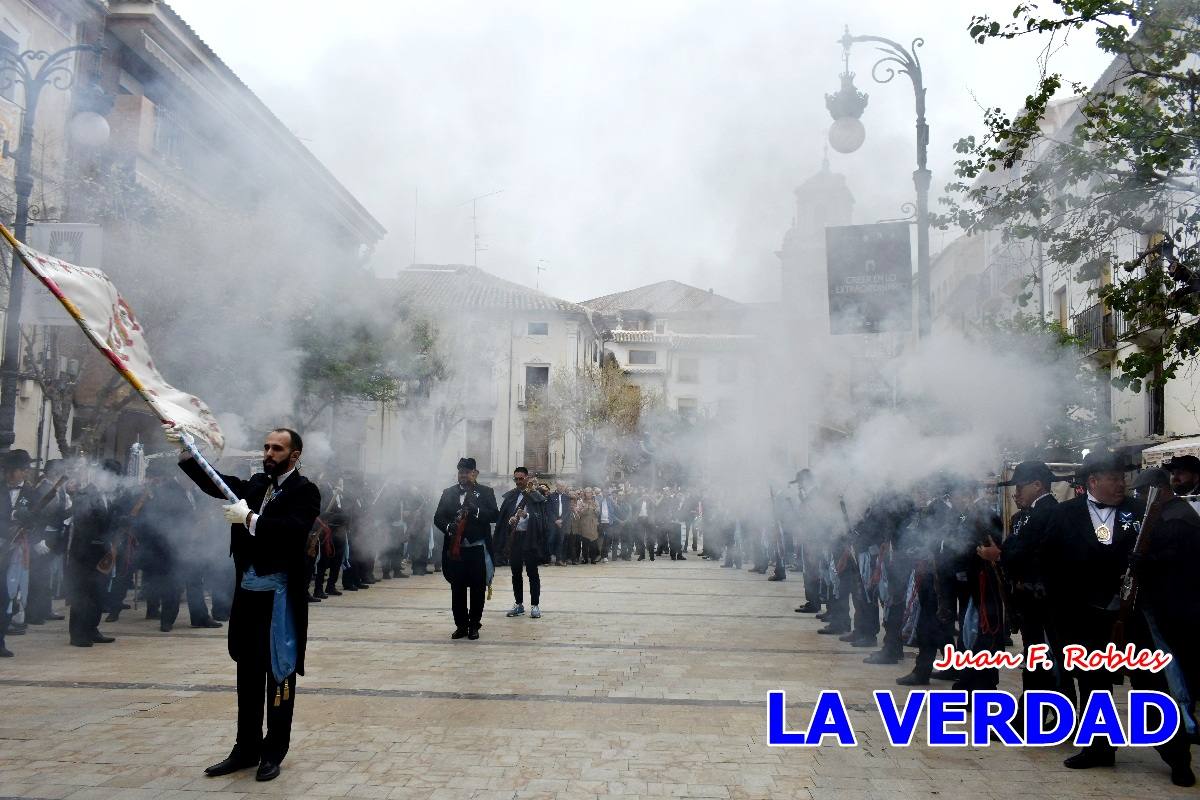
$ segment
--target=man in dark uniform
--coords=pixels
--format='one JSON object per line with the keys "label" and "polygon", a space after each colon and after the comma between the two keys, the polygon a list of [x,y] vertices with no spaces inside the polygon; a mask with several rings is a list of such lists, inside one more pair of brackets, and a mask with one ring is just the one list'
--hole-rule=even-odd
{"label": "man in dark uniform", "polygon": [[914,524],[905,539],[908,562],[913,564],[911,595],[906,597],[905,603],[915,618],[905,620],[905,628],[912,627],[908,643],[918,646],[916,662],[911,672],[895,680],[898,685],[921,686],[929,684],[933,665],[939,650],[953,639],[956,599],[953,594],[953,587],[947,585],[946,570],[942,555],[944,542],[951,537],[958,522],[958,515],[950,499],[953,483],[945,476],[936,476],[932,482],[932,500],[920,511]]}
{"label": "man in dark uniform", "polygon": [[[297,675],[303,675],[308,619],[308,577],[306,549],[309,533],[322,507],[319,489],[298,471],[303,443],[297,431],[281,428],[266,434],[263,452],[263,471],[246,480],[226,475],[219,476],[240,500],[222,508],[231,528],[231,554],[235,563],[237,579],[228,632],[229,653],[237,665],[238,724],[236,742],[228,758],[204,770],[212,778],[257,766],[256,780],[269,781],[277,777],[289,747]],[[223,494],[187,450],[182,449],[179,467],[208,495],[224,499]],[[177,428],[168,428],[167,439],[181,444],[182,434]],[[267,732],[264,738],[262,730],[265,703]]]}
{"label": "man in dark uniform", "polygon": [[19,609],[27,605],[27,569],[28,528],[34,525],[33,510],[36,502],[34,493],[27,480],[31,459],[25,450],[13,450],[3,454],[5,492],[0,495],[0,658],[14,655],[5,648],[5,636],[9,631],[12,619]]}
{"label": "man in dark uniform", "polygon": [[[434,516],[434,526],[444,532],[442,571],[452,590],[452,610],[456,627],[451,638],[478,639],[486,591],[494,571],[494,558],[490,525],[498,520],[499,514],[493,489],[477,484],[476,461],[472,458],[461,458],[457,464],[458,482],[443,491]],[[459,532],[459,521],[463,522],[461,536]]]}
{"label": "man in dark uniform", "polygon": [[101,633],[98,628],[110,580],[116,570],[116,551],[112,541],[124,516],[123,503],[116,490],[121,470],[120,463],[110,459],[105,461],[99,474],[93,476],[89,484],[79,491],[73,501],[72,532],[67,563],[70,609],[68,625],[71,645],[81,647],[112,643],[115,639]]}
{"label": "man in dark uniform", "polygon": [[[1141,648],[1162,650],[1172,655],[1173,661],[1159,674],[1137,669],[1129,671],[1132,689],[1155,690],[1172,695],[1180,706],[1182,718],[1175,736],[1158,750],[1160,756],[1171,768],[1171,779],[1174,784],[1186,787],[1194,785],[1195,777],[1191,769],[1189,737],[1196,737],[1195,700],[1200,690],[1200,637],[1196,637],[1195,626],[1200,616],[1200,583],[1196,579],[1196,570],[1200,560],[1200,517],[1189,503],[1174,496],[1171,477],[1164,469],[1148,469],[1139,474],[1132,487],[1140,492],[1155,486],[1164,496],[1155,520],[1138,552],[1132,554],[1131,563],[1137,584],[1134,612],[1126,627],[1125,634]],[[1161,721],[1151,718],[1149,724],[1154,725]]]}
{"label": "man in dark uniform", "polygon": [[67,522],[71,514],[71,499],[64,484],[55,489],[56,482],[67,473],[65,461],[52,459],[46,463],[45,474],[32,493],[39,504],[46,498],[46,505],[39,515],[35,529],[29,532],[30,550],[29,601],[26,611],[26,620],[28,624],[40,625],[49,620],[61,620],[65,617],[52,612],[52,577],[54,562],[66,549]]}
{"label": "man in dark uniform", "polygon": [[[1125,497],[1125,470],[1114,453],[1099,450],[1088,453],[1076,477],[1086,488],[1086,494],[1059,504],[1048,524],[1042,550],[1051,621],[1063,643],[1076,644],[1090,650],[1103,650],[1112,640],[1112,632],[1120,605],[1119,591],[1143,516],[1142,503]],[[1083,709],[1092,693],[1112,691],[1115,674],[1106,670],[1075,670],[1069,672],[1078,687],[1077,709]],[[1063,762],[1068,768],[1079,769],[1115,765],[1115,747],[1105,739],[1095,738],[1092,744]]]}
{"label": "man in dark uniform", "polygon": [[1019,510],[1010,523],[1010,532],[1001,545],[983,546],[977,549],[978,556],[986,560],[998,564],[1007,583],[1011,612],[1016,629],[1020,632],[1025,659],[1022,669],[1022,691],[1057,689],[1061,670],[1028,669],[1029,648],[1033,645],[1051,643],[1047,627],[1046,591],[1042,573],[1042,548],[1047,526],[1059,502],[1050,491],[1055,478],[1047,465],[1040,461],[1025,461],[1016,465],[1008,484],[1014,486],[1014,501]]}

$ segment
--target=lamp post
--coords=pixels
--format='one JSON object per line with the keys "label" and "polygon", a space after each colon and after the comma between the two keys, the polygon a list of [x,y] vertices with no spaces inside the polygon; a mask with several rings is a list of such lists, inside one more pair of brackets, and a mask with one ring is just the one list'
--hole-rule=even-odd
{"label": "lamp post", "polygon": [[910,77],[914,91],[916,111],[916,133],[917,169],[912,174],[917,196],[916,210],[918,265],[918,333],[921,338],[927,337],[931,329],[931,304],[929,262],[929,227],[928,199],[932,176],[927,166],[927,157],[929,130],[925,115],[925,89],[920,61],[915,51],[925,43],[921,38],[914,39],[909,50],[891,39],[875,36],[852,36],[847,26],[840,42],[843,46],[845,67],[841,77],[842,85],[838,92],[826,96],[827,106],[835,121],[830,131],[830,143],[838,152],[848,153],[857,150],[865,138],[865,131],[859,119],[867,104],[868,96],[856,89],[853,83],[854,74],[849,69],[850,48],[856,43],[874,43],[883,55],[872,67],[872,77],[878,83],[889,83],[898,73]]}
{"label": "lamp post", "polygon": [[[41,91],[47,86],[63,91],[70,90],[76,76],[70,62],[77,52],[101,53],[102,48],[95,45],[73,45],[54,52],[29,50],[19,53],[0,51],[0,90],[21,84],[25,104],[18,145],[14,152],[5,140],[3,144],[3,157],[13,157],[15,198],[14,235],[21,243],[26,239],[33,182],[32,171],[34,128]],[[14,251],[9,276],[9,296],[5,319],[3,356],[0,362],[0,450],[10,449],[15,439],[16,390],[20,366],[20,315],[24,276],[19,256]],[[107,138],[107,123],[95,111],[85,110],[71,120],[71,131],[82,143],[97,146]]]}

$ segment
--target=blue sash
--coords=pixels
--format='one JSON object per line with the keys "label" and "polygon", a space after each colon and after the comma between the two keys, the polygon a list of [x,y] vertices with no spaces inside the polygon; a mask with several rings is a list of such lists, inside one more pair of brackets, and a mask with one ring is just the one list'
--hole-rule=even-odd
{"label": "blue sash", "polygon": [[287,590],[287,578],[285,573],[275,573],[264,576],[257,575],[252,567],[248,567],[243,576],[241,586],[244,590],[258,592],[274,592],[271,622],[270,644],[271,670],[276,683],[283,683],[296,669],[298,643]]}

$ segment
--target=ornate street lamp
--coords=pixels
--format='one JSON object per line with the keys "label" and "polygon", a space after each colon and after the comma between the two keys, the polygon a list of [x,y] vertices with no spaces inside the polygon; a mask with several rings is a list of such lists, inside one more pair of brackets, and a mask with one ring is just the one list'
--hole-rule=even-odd
{"label": "ornate street lamp", "polygon": [[[33,188],[32,163],[35,121],[41,90],[48,86],[63,91],[69,90],[75,82],[75,71],[70,63],[75,53],[88,52],[99,55],[103,48],[93,45],[74,45],[54,52],[29,50],[19,53],[0,51],[0,90],[19,84],[23,89],[24,108],[19,142],[15,151],[10,150],[6,141],[3,146],[3,156],[14,158],[15,213],[13,234],[21,242],[25,241],[29,217],[30,199]],[[16,389],[20,364],[20,315],[24,275],[19,257],[14,251],[9,276],[9,297],[5,320],[3,357],[0,363],[0,450],[8,450],[15,440]],[[102,116],[89,109],[78,114],[68,126],[76,143],[86,147],[99,147],[108,140],[108,125]]]}
{"label": "ornate street lamp", "polygon": [[841,77],[842,85],[839,91],[826,97],[827,106],[835,121],[830,131],[830,143],[838,152],[849,153],[857,150],[866,138],[860,118],[867,104],[868,96],[858,91],[853,84],[854,75],[849,68],[850,49],[854,43],[874,43],[883,55],[872,67],[872,77],[878,83],[888,83],[898,74],[906,74],[913,84],[916,112],[917,169],[912,173],[917,195],[916,213],[918,264],[918,333],[923,338],[929,335],[931,326],[928,195],[932,177],[927,165],[929,131],[925,115],[925,90],[920,62],[915,51],[925,43],[922,38],[913,39],[909,50],[893,40],[876,36],[852,36],[847,26],[839,42],[843,45],[845,69]]}

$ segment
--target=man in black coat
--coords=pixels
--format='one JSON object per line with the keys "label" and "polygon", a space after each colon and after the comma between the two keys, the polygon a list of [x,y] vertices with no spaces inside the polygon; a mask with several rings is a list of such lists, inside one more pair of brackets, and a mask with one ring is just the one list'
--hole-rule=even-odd
{"label": "man in black coat", "polygon": [[21,577],[28,574],[26,556],[30,528],[35,527],[33,510],[36,502],[35,495],[27,480],[31,461],[29,454],[23,450],[13,450],[3,454],[5,492],[0,493],[0,658],[14,655],[5,648],[5,637],[10,627],[12,619],[19,609],[29,605],[22,586],[29,582]]}
{"label": "man in black coat", "polygon": [[114,638],[103,634],[98,630],[104,599],[116,572],[114,539],[126,517],[127,501],[117,491],[121,468],[120,463],[110,459],[104,462],[101,469],[73,498],[72,531],[66,566],[70,610],[68,625],[71,646],[83,647],[112,643]]}
{"label": "man in black coat", "polygon": [[564,482],[558,481],[556,485],[556,490],[548,497],[546,506],[548,563],[562,564],[566,538],[571,529],[572,513],[571,500]]}
{"label": "man in black coat", "polygon": [[507,553],[500,553],[501,563],[510,563],[515,605],[505,616],[514,617],[525,614],[522,567],[527,571],[530,587],[531,617],[540,619],[540,579],[538,566],[545,552],[545,498],[538,490],[525,467],[516,467],[513,477],[515,487],[503,495],[497,526],[497,543],[503,540]]}
{"label": "man in black coat", "polygon": [[[298,472],[303,443],[297,431],[281,428],[268,432],[263,446],[263,471],[246,480],[231,476],[219,476],[240,500],[223,508],[230,525],[231,551],[237,575],[228,631],[228,651],[237,665],[238,724],[236,744],[228,758],[204,770],[212,778],[258,765],[256,780],[267,781],[276,778],[289,746],[297,675],[303,675],[308,621],[306,546],[309,532],[322,508],[319,488]],[[180,468],[208,495],[219,498],[225,497],[186,449],[181,451]],[[168,428],[168,439],[179,444],[183,435],[177,428]],[[265,702],[267,734],[261,734]]]}
{"label": "man in black coat", "polygon": [[1042,550],[1047,527],[1059,503],[1050,490],[1056,477],[1046,464],[1040,461],[1025,461],[1016,465],[1008,484],[1014,486],[1014,500],[1019,510],[1011,520],[1009,533],[1001,545],[982,546],[977,548],[977,554],[985,560],[998,564],[1008,585],[1008,594],[1015,628],[1020,632],[1025,659],[1022,669],[1022,691],[1058,689],[1062,670],[1028,669],[1029,648],[1033,645],[1053,644],[1056,648],[1062,644],[1049,632],[1045,585],[1042,573]]}
{"label": "man in black coat", "polygon": [[[452,589],[452,610],[456,627],[451,638],[478,640],[486,588],[490,583],[494,570],[495,557],[492,551],[491,523],[498,521],[499,514],[493,490],[477,483],[478,472],[474,458],[461,458],[458,463],[458,482],[443,491],[434,516],[434,526],[444,532],[442,559],[442,572]],[[464,522],[461,537],[458,532],[460,520]]]}
{"label": "man in black coat", "polygon": [[[1077,644],[1089,650],[1103,650],[1112,640],[1112,631],[1120,605],[1119,590],[1142,521],[1142,504],[1125,496],[1125,469],[1113,453],[1099,450],[1087,454],[1076,478],[1086,486],[1086,494],[1058,505],[1049,521],[1042,546],[1042,559],[1051,623],[1063,644]],[[1103,669],[1087,671],[1074,669],[1067,673],[1078,687],[1077,709],[1082,709],[1093,692],[1111,691],[1115,681],[1115,674]],[[1081,769],[1115,764],[1115,748],[1105,739],[1096,738],[1091,745],[1063,762],[1068,768]]]}

